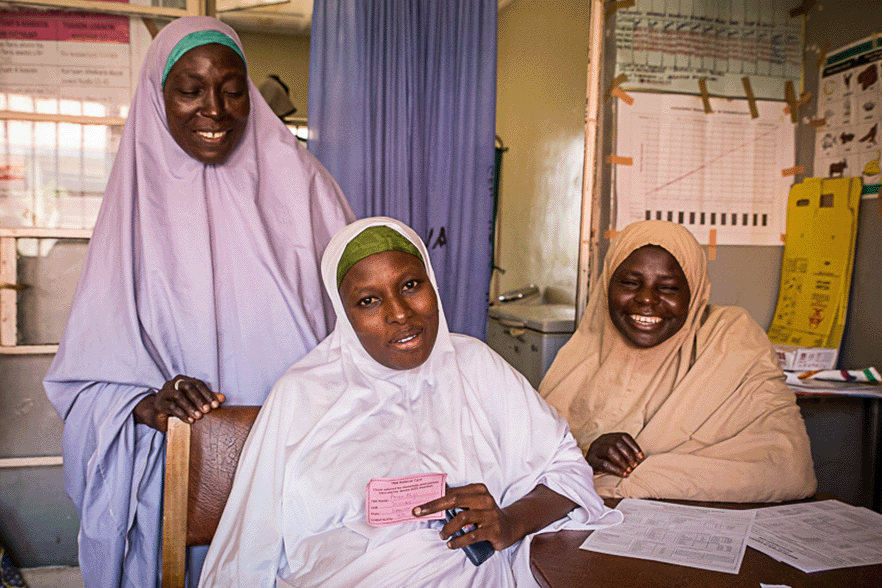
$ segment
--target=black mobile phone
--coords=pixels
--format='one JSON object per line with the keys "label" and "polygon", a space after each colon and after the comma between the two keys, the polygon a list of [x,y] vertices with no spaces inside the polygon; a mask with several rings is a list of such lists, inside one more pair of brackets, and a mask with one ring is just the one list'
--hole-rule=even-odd
{"label": "black mobile phone", "polygon": [[[466,546],[462,548],[468,558],[475,566],[479,566],[496,552],[491,543],[487,541],[481,541]],[[467,525],[449,537],[452,539],[463,535],[467,532],[471,531],[474,527],[473,525]],[[463,509],[447,509],[445,522],[448,522],[453,519],[456,514]]]}

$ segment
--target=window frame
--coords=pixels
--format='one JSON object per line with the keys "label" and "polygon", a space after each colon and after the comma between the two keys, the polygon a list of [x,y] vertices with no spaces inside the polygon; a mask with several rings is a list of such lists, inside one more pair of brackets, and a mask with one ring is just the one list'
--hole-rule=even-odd
{"label": "window frame", "polygon": [[0,228],[0,355],[16,355],[53,354],[57,352],[58,345],[18,345],[17,296],[18,292],[17,281],[18,264],[17,255],[17,240],[23,238],[54,239],[90,239],[92,234],[91,229],[66,229],[27,227],[20,228]]}

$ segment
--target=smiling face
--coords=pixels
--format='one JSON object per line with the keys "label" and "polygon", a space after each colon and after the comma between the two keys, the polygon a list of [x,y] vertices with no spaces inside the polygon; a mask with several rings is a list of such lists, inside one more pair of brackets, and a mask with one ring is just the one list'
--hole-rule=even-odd
{"label": "smiling face", "polygon": [[224,162],[243,138],[250,110],[250,103],[245,65],[239,55],[229,47],[218,44],[208,44],[193,48],[185,53],[171,68],[163,88],[163,94],[169,131],[174,139],[186,153],[204,164],[219,164]]}
{"label": "smiling face", "polygon": [[667,340],[680,330],[687,318],[690,299],[690,287],[681,266],[669,252],[659,246],[649,245],[640,248],[631,253],[615,270],[609,283],[608,303],[611,320],[621,334],[636,346],[643,348],[651,348]]}
{"label": "smiling face", "polygon": [[357,262],[344,276],[339,291],[346,314],[363,347],[374,360],[389,368],[403,370],[414,368],[425,362],[432,350],[438,333],[439,315],[437,296],[421,261],[412,255],[398,251],[387,251],[369,256]]}

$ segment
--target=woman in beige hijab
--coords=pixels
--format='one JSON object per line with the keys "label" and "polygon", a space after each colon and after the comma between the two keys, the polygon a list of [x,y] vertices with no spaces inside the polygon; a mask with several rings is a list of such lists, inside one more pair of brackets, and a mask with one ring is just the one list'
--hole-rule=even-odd
{"label": "woman in beige hijab", "polygon": [[708,305],[710,284],[703,250],[688,230],[672,222],[646,221],[627,226],[611,244],[600,280],[592,286],[584,318],[570,341],[562,348],[541,384],[540,393],[568,421],[579,445],[595,473],[595,486],[600,496],[684,499],[743,502],[771,502],[813,495],[816,485],[808,437],[793,393],[788,389],[767,336],[743,308]]}

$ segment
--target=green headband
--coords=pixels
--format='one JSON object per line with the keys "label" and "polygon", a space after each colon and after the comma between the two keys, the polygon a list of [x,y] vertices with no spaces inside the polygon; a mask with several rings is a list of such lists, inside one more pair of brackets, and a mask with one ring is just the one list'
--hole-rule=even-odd
{"label": "green headband", "polygon": [[243,64],[247,63],[241,49],[232,39],[220,31],[210,30],[204,30],[191,33],[182,38],[175,46],[168,57],[162,77],[162,86],[163,86],[170,71],[174,64],[188,51],[196,47],[214,43],[223,45],[232,49],[241,57]]}
{"label": "green headband", "polygon": [[417,247],[400,233],[387,225],[367,227],[347,244],[341,256],[337,270],[337,288],[339,288],[346,274],[355,264],[371,255],[388,251],[399,251],[415,256],[425,265],[425,262]]}

